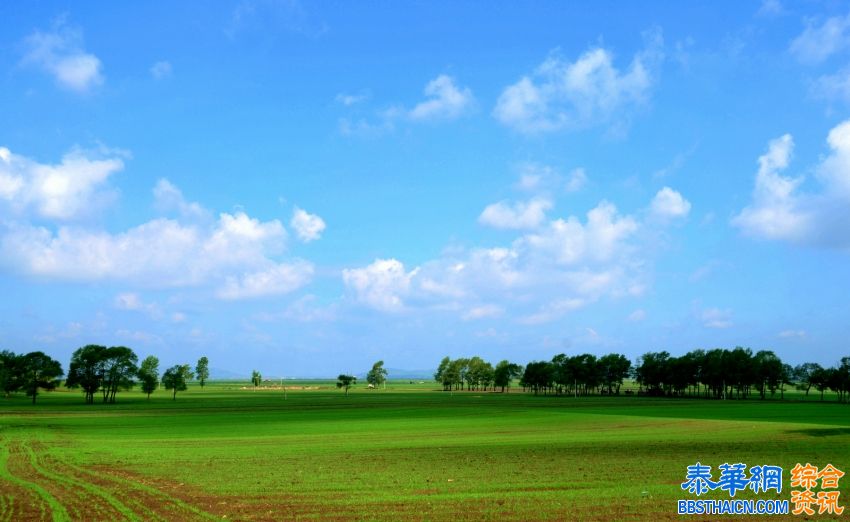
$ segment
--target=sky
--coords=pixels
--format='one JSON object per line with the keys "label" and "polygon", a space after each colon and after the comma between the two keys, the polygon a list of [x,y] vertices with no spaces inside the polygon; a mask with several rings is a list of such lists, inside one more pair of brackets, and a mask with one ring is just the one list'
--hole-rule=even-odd
{"label": "sky", "polygon": [[86,344],[125,345],[168,366],[206,356],[221,373],[320,377],[367,370],[379,358],[390,368],[431,369],[446,355],[526,362],[564,354],[621,352],[634,360],[644,352],[739,346],[773,350],[787,362],[833,364],[850,351],[850,7],[845,2],[768,0],[761,2],[316,2],[249,0],[229,2],[33,2],[0,4],[0,348],[20,352],[43,350],[66,364],[73,350]]}

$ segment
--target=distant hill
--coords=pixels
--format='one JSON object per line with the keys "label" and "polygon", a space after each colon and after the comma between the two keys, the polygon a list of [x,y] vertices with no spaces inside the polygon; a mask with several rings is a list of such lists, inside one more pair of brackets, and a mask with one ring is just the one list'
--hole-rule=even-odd
{"label": "distant hill", "polygon": [[250,376],[241,374],[237,372],[232,371],[219,368],[210,368],[210,380],[224,380],[241,379],[250,380]]}
{"label": "distant hill", "polygon": [[385,368],[387,369],[389,379],[423,379],[432,380],[435,370],[429,369],[425,370],[421,369],[417,370],[390,368]]}

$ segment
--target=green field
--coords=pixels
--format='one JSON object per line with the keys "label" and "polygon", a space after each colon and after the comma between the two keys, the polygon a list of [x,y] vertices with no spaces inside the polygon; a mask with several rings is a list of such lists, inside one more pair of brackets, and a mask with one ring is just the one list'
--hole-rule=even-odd
{"label": "green field", "polygon": [[[725,462],[781,465],[787,471],[798,462],[823,466],[829,462],[846,472],[850,466],[850,406],[829,401],[719,401],[633,397],[547,397],[521,393],[437,392],[434,385],[403,382],[381,390],[354,389],[347,398],[330,383],[299,383],[311,389],[289,389],[286,401],[281,390],[252,390],[235,383],[220,383],[178,394],[176,403],[161,390],[148,402],[139,391],[120,392],[117,405],[84,405],[80,392],[59,391],[40,395],[34,406],[22,395],[0,401],[0,520],[642,520],[677,519],[675,500],[689,495],[679,489],[687,466],[698,460],[715,468]],[[842,505],[848,503],[850,476],[841,483]]]}

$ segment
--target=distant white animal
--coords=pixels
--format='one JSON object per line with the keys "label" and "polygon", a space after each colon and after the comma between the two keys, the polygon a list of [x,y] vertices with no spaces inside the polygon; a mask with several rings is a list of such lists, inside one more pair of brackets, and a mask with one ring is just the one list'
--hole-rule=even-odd
{"label": "distant white animal", "polygon": [[367,387],[367,389],[373,389],[376,387],[372,384],[368,384]]}

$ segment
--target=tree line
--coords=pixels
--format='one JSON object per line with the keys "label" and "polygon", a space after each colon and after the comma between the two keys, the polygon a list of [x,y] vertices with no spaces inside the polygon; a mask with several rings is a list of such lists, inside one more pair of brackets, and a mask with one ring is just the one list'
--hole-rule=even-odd
{"label": "tree line", "polygon": [[73,351],[67,376],[59,362],[40,351],[23,354],[16,354],[10,351],[0,351],[0,386],[5,396],[23,389],[35,404],[39,389],[52,390],[60,385],[62,376],[66,377],[65,386],[70,389],[81,389],[86,403],[94,403],[96,395],[100,397],[103,403],[115,403],[118,391],[131,389],[138,383],[148,398],[161,385],[167,390],[172,391],[172,397],[175,401],[177,392],[187,390],[187,382],[196,377],[202,389],[209,377],[208,357],[201,357],[193,370],[189,364],[176,365],[169,368],[160,376],[158,358],[149,355],[139,364],[138,357],[130,348],[122,346],[109,347],[97,345],[88,345]]}
{"label": "tree line", "polygon": [[765,397],[779,394],[782,399],[787,388],[791,386],[808,394],[812,388],[820,392],[822,401],[825,390],[836,392],[839,402],[850,402],[850,357],[843,357],[835,367],[824,367],[817,363],[803,363],[795,366],[785,363],[771,350],[754,352],[750,348],[737,347],[732,349],[693,350],[679,357],[671,356],[668,351],[649,352],[639,357],[634,365],[625,355],[613,353],[598,357],[592,354],[569,356],[560,353],[548,361],[533,361],[523,366],[503,360],[495,366],[479,357],[452,359],[446,356],[440,363],[434,377],[444,390],[506,390],[515,378],[523,389],[538,394],[573,395],[618,395],[625,379],[633,379],[638,385],[638,394],[653,396],[712,398],[716,399]]}

